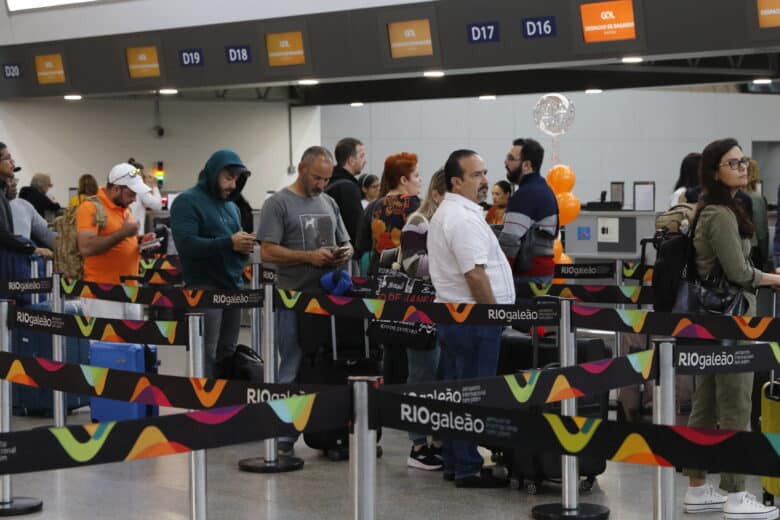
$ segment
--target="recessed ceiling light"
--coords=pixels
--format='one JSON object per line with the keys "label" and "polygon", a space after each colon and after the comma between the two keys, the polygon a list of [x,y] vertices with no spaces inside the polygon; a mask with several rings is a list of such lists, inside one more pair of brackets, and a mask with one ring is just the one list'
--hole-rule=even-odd
{"label": "recessed ceiling light", "polygon": [[641,63],[645,60],[642,57],[638,56],[627,56],[622,58],[622,63],[627,64],[636,64]]}
{"label": "recessed ceiling light", "polygon": [[431,78],[440,78],[445,76],[445,72],[444,71],[436,70],[429,70],[431,71],[426,71],[423,73],[424,77]]}
{"label": "recessed ceiling light", "polygon": [[300,85],[307,86],[316,85],[320,82],[319,81],[315,79],[303,79],[298,81],[299,86]]}
{"label": "recessed ceiling light", "polygon": [[164,88],[157,91],[162,95],[175,95],[179,93],[178,89],[172,88]]}
{"label": "recessed ceiling light", "polygon": [[767,85],[772,84],[772,79],[768,78],[758,78],[753,80],[753,84],[758,85]]}
{"label": "recessed ceiling light", "polygon": [[496,96],[494,95],[481,95],[480,97],[479,95],[479,100],[485,101],[489,101],[496,100]]}
{"label": "recessed ceiling light", "polygon": [[75,94],[64,95],[64,99],[70,101],[79,101],[83,99],[81,95]]}
{"label": "recessed ceiling light", "polygon": [[349,105],[352,107],[363,107],[364,105],[364,103],[360,102],[353,102]]}
{"label": "recessed ceiling light", "polygon": [[598,88],[589,88],[591,89],[586,89],[585,93],[588,94],[599,94],[603,93],[603,90]]}

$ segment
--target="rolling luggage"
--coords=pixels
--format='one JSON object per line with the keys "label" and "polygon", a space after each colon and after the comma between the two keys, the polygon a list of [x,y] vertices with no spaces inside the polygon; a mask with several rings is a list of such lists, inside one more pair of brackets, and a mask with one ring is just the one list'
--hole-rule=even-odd
{"label": "rolling luggage", "polygon": [[[339,347],[331,343],[327,348],[320,344],[313,352],[308,345],[301,344],[304,355],[299,369],[298,378],[299,383],[323,385],[346,385],[350,376],[365,376],[380,375],[380,363],[369,356],[367,347],[364,356],[357,355],[352,351],[345,354],[339,354]],[[335,461],[347,460],[349,456],[349,431],[346,425],[343,429],[314,433],[307,433],[303,435],[304,441],[310,448],[322,451],[330,460]],[[377,456],[381,456],[381,447],[377,446]],[[322,322],[329,323],[329,318],[321,318]],[[378,440],[381,436],[381,430],[378,430]]]}
{"label": "rolling luggage", "polygon": [[[19,416],[36,416],[53,417],[53,395],[52,390],[15,384],[12,389],[13,414]],[[16,354],[52,359],[52,338],[50,334],[29,329],[17,328],[12,331],[12,352]],[[70,363],[89,364],[89,340],[82,338],[65,337],[64,341],[66,362]],[[69,411],[88,405],[90,400],[88,396],[83,396],[75,394],[67,394],[66,405]],[[75,302],[66,302],[64,306],[65,314],[81,314],[79,307]],[[51,306],[48,301],[26,307],[32,310],[51,311]]]}
{"label": "rolling luggage", "polygon": [[[134,344],[127,344],[107,342],[93,342],[90,349],[91,364],[95,366],[130,371],[156,373],[159,365],[157,358],[157,347]],[[90,405],[92,422],[100,422],[135,419],[158,415],[158,407],[137,403],[130,403],[107,399],[92,397]]]}
{"label": "rolling luggage", "polygon": [[[561,459],[559,455],[529,451],[518,445],[503,452],[498,458],[506,466],[512,486],[518,488],[524,485],[528,494],[536,494],[544,481],[558,481],[561,477]],[[553,368],[558,366],[559,349],[557,345],[546,339],[535,341],[529,336],[508,329],[502,337],[502,345],[499,357],[499,375],[533,368],[533,362],[528,363],[535,358],[543,368]],[[584,363],[612,357],[613,351],[600,339],[577,339],[577,363]],[[607,419],[609,405],[607,391],[599,394],[586,396],[577,400],[577,415]],[[590,491],[598,476],[606,470],[606,460],[579,456],[580,487],[581,491]],[[534,408],[543,413],[560,413],[560,402]],[[513,363],[520,363],[519,367]]]}

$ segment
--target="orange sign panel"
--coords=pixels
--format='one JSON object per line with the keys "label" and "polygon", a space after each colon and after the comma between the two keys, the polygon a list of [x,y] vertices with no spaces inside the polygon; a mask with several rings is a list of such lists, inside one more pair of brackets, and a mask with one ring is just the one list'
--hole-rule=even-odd
{"label": "orange sign panel", "polygon": [[65,73],[61,54],[52,54],[35,56],[35,64],[38,84],[58,84],[65,83]]}
{"label": "orange sign panel", "polygon": [[757,0],[759,23],[759,28],[765,28],[780,27],[780,0]]}
{"label": "orange sign panel", "polygon": [[391,51],[391,55],[393,59],[420,56],[428,56],[433,55],[433,49],[430,24],[428,19],[416,20],[388,23],[388,28]]}
{"label": "orange sign panel", "polygon": [[265,38],[269,66],[273,67],[297,65],[302,65],[306,63],[305,56],[302,32],[287,32],[281,33],[266,34]]}
{"label": "orange sign panel", "polygon": [[580,8],[584,38],[585,42],[588,43],[636,39],[635,20],[633,6],[633,0],[614,0],[612,1],[580,4]]}
{"label": "orange sign panel", "polygon": [[129,74],[131,78],[136,79],[141,78],[160,77],[160,68],[156,46],[149,46],[147,47],[135,47],[127,48],[126,52]]}

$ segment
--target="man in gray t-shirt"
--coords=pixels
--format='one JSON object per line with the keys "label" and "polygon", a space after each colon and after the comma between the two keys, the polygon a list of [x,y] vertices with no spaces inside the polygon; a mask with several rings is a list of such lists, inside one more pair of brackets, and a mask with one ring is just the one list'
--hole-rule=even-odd
{"label": "man in gray t-shirt", "polygon": [[[336,202],[322,191],[332,176],[334,158],[326,148],[315,146],[306,150],[298,166],[298,177],[294,183],[269,199],[263,205],[258,238],[261,242],[261,256],[264,264],[271,264],[277,271],[279,289],[311,291],[320,289],[320,276],[345,264],[352,258],[353,250]],[[295,381],[302,355],[298,339],[298,321],[295,312],[285,309],[277,309],[275,314],[276,328],[276,343],[279,354],[279,383],[289,383]],[[295,438],[279,440],[279,453],[285,455],[291,454]]]}

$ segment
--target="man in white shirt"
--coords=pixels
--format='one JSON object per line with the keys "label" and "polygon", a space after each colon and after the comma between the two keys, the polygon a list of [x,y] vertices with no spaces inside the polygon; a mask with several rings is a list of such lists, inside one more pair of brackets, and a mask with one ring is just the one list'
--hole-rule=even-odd
{"label": "man in white shirt", "polygon": [[[450,155],[445,166],[445,178],[448,192],[431,220],[427,241],[431,278],[436,291],[436,301],[448,303],[508,304],[515,303],[515,292],[511,269],[495,235],[482,215],[479,192],[487,173],[483,159],[472,150],[457,150]],[[452,380],[494,376],[496,372],[502,326],[456,324],[437,326],[441,350],[441,371],[445,380]],[[446,480],[454,479],[456,487],[501,487],[507,485],[507,480],[494,477],[491,472],[482,470],[483,459],[478,452],[476,443],[468,441],[444,441],[443,451]]]}

